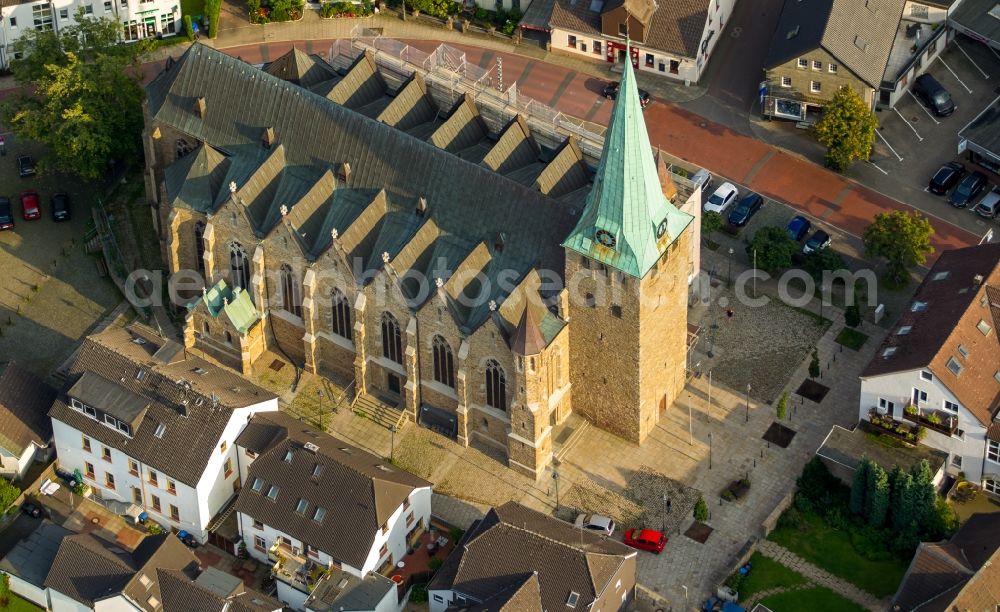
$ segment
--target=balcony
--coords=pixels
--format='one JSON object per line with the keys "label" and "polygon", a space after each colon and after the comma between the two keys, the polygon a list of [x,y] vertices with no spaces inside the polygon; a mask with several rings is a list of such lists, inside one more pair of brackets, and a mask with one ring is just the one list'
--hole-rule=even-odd
{"label": "balcony", "polygon": [[272,568],[272,575],[276,580],[280,580],[305,593],[311,593],[322,577],[328,573],[329,568],[312,560],[305,555],[284,543],[277,542],[268,549],[268,558],[276,564]]}
{"label": "balcony", "polygon": [[958,430],[958,420],[957,416],[945,412],[932,409],[928,410],[922,410],[915,406],[910,405],[905,407],[903,417],[905,419],[948,436],[952,436]]}

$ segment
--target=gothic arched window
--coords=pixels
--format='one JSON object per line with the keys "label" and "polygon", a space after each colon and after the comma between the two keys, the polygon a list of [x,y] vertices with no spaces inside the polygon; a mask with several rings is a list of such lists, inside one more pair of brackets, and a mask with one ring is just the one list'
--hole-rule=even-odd
{"label": "gothic arched window", "polygon": [[444,338],[438,335],[433,338],[433,372],[434,380],[447,386],[453,388],[455,387],[454,377],[454,359],[452,350],[450,346]]}
{"label": "gothic arched window", "polygon": [[204,235],[206,224],[202,221],[198,221],[195,225],[194,233],[196,250],[196,268],[203,273],[205,269],[204,262],[205,247],[204,240]]}
{"label": "gothic arched window", "polygon": [[506,411],[507,410],[506,391],[506,379],[504,370],[497,361],[490,359],[486,365],[486,403],[491,407]]}
{"label": "gothic arched window", "polygon": [[334,333],[349,340],[352,340],[351,314],[350,305],[346,296],[338,289],[334,289],[332,297],[332,329]]}
{"label": "gothic arched window", "polygon": [[393,315],[388,312],[383,312],[381,319],[382,342],[383,350],[383,356],[398,364],[402,364],[402,345],[399,324]]}
{"label": "gothic arched window", "polygon": [[287,264],[283,264],[280,268],[280,277],[282,304],[284,310],[300,317],[302,316],[301,300],[299,298],[297,285],[292,268]]}
{"label": "gothic arched window", "polygon": [[234,288],[248,289],[250,277],[250,261],[246,251],[240,243],[235,241],[230,244],[230,265],[232,277],[232,283]]}

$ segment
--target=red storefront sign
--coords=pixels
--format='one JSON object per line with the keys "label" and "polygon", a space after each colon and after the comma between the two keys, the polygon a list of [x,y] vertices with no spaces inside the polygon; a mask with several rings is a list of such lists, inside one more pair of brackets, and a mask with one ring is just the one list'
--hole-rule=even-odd
{"label": "red storefront sign", "polygon": [[[627,45],[608,40],[606,47],[606,61],[609,63],[615,63],[619,54],[619,51],[624,51]],[[634,46],[630,48],[630,54],[633,67],[638,69],[639,65],[639,52],[638,48]]]}

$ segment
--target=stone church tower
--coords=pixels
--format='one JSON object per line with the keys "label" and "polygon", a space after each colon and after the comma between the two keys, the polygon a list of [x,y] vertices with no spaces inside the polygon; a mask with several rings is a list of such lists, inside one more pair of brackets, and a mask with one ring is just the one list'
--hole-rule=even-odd
{"label": "stone church tower", "polygon": [[632,64],[627,61],[596,175],[578,224],[562,244],[566,249],[566,286],[569,294],[570,348],[570,370],[573,410],[601,427],[639,444],[654,428],[662,411],[674,401],[684,386],[686,359],[688,274],[692,216],[675,208],[663,194],[641,107]]}

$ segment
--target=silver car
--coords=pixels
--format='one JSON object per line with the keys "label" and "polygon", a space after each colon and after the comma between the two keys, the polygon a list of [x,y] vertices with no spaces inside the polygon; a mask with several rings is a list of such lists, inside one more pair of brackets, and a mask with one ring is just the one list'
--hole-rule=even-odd
{"label": "silver car", "polygon": [[575,526],[584,529],[601,533],[606,536],[610,536],[614,533],[615,527],[615,523],[611,518],[603,516],[591,514],[579,514],[575,521]]}
{"label": "silver car", "polygon": [[1000,192],[996,187],[981,199],[979,203],[973,210],[982,217],[989,218],[996,218],[1000,212]]}

